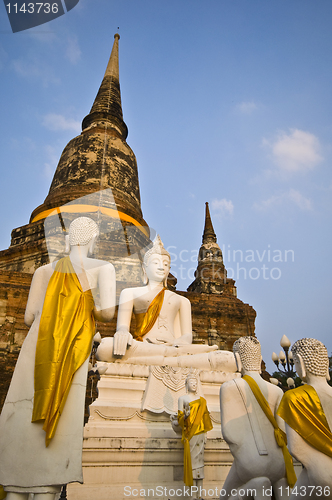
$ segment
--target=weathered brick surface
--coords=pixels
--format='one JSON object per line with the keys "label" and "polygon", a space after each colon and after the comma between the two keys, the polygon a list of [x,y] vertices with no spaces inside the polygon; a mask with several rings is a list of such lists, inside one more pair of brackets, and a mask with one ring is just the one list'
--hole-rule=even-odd
{"label": "weathered brick surface", "polygon": [[138,220],[142,221],[142,214],[140,206],[140,197],[136,159],[134,153],[126,142],[112,134],[99,133],[94,131],[91,133],[83,133],[70,141],[64,150],[62,154],[48,194],[43,205],[33,212],[32,218],[45,209],[55,207],[100,190],[102,181],[102,189],[112,188],[114,200],[120,210],[124,211]]}
{"label": "weathered brick surface", "polygon": [[28,329],[24,323],[24,314],[32,276],[27,273],[21,273],[0,271],[0,301],[1,307],[0,330],[0,352],[8,351],[12,352],[18,350],[22,344],[22,338],[25,338]]}
{"label": "weathered brick surface", "polygon": [[217,344],[220,349],[231,350],[235,340],[241,336],[248,335],[254,335],[255,329],[255,321],[256,313],[254,309],[234,296],[227,296],[208,294],[202,294],[186,292],[178,292],[190,300],[192,307],[192,315],[193,333],[194,341],[198,342],[202,341],[212,344]]}
{"label": "weathered brick surface", "polygon": [[0,409],[2,407],[10,382],[20,348],[27,333],[28,329],[24,323],[24,314],[30,285],[32,276],[30,274],[22,273],[0,271]]}
{"label": "weathered brick surface", "polygon": [[10,383],[12,375],[14,370],[18,355],[18,353],[11,353],[5,352],[7,353],[0,352],[0,411],[1,411]]}
{"label": "weathered brick surface", "polygon": [[33,274],[38,267],[49,262],[49,257],[44,235],[44,226],[43,221],[32,224],[29,224],[13,230],[12,235],[11,246],[7,249],[0,251],[0,270],[27,273]]}

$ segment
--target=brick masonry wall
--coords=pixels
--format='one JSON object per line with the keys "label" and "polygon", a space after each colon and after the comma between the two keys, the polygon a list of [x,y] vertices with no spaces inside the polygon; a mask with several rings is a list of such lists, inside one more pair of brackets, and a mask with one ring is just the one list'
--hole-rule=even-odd
{"label": "brick masonry wall", "polygon": [[2,407],[11,379],[19,352],[21,346],[28,330],[24,323],[24,314],[30,285],[32,277],[31,274],[23,273],[0,271],[0,407]]}

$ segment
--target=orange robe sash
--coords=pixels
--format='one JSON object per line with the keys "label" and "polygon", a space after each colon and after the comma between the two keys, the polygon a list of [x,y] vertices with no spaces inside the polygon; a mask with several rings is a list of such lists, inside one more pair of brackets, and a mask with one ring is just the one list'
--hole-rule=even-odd
{"label": "orange robe sash", "polygon": [[280,429],[267,401],[256,382],[252,377],[246,375],[242,377],[248,384],[261,408],[268,419],[274,427],[274,433],[276,441],[278,445],[282,450],[285,463],[286,473],[287,482],[292,489],[295,484],[297,479],[294,469],[293,461],[291,456],[287,448],[287,437],[285,433]]}
{"label": "orange robe sash", "polygon": [[164,296],[166,288],[163,288],[154,298],[145,313],[139,313],[135,314],[136,324],[134,335],[135,340],[139,341],[143,341],[143,337],[151,330],[155,323],[160,313],[163,304]]}
{"label": "orange robe sash", "polygon": [[332,458],[332,434],[330,429],[323,409],[318,395],[315,389],[311,386],[306,384],[295,389],[287,391],[284,395],[278,409],[278,415],[310,445],[328,456]]}
{"label": "orange robe sash", "polygon": [[83,291],[69,257],[59,260],[49,282],[46,293],[40,322],[36,352],[34,382],[35,386],[32,422],[44,422],[43,428],[46,433],[45,443],[47,447],[54,435],[69,392],[74,374],[90,355],[95,326],[93,314],[94,302],[91,290]]}

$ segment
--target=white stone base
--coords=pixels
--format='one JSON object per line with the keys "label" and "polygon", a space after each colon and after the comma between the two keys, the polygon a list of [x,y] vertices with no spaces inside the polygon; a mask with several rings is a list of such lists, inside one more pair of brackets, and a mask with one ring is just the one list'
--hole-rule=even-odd
{"label": "white stone base", "polygon": [[[110,363],[108,370],[99,383],[99,397],[90,407],[90,417],[84,432],[83,455],[83,467],[84,485],[75,483],[68,486],[68,500],[122,500],[126,498],[139,498],[167,500],[173,498],[179,500],[191,498],[184,489],[183,476],[183,447],[180,437],[173,431],[168,413],[155,413],[141,409],[144,392],[149,374],[149,367],[117,363]],[[200,372],[201,393],[206,399],[214,427],[208,434],[205,449],[205,473],[203,498],[214,500],[220,497],[216,491],[221,489],[232,462],[232,456],[227,445],[222,438],[220,428],[219,403],[219,390],[221,383],[239,375],[220,372]],[[186,391],[183,387],[175,393],[175,400]]]}

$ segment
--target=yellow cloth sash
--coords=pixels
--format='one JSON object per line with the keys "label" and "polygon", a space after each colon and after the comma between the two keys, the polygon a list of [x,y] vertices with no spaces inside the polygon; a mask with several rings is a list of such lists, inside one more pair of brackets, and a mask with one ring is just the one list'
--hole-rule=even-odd
{"label": "yellow cloth sash", "polygon": [[278,415],[308,443],[316,449],[332,458],[332,435],[323,409],[318,395],[315,389],[309,385],[304,385],[295,389],[287,391],[284,395],[277,411]]}
{"label": "yellow cloth sash", "polygon": [[291,456],[287,448],[287,437],[285,433],[280,429],[274,416],[266,399],[262,393],[257,383],[252,377],[246,375],[242,377],[248,384],[261,408],[268,419],[274,427],[274,433],[276,441],[278,445],[282,450],[285,463],[286,473],[287,482],[292,489],[295,484],[297,479],[294,469],[293,461]]}
{"label": "yellow cloth sash", "polygon": [[166,288],[163,288],[155,297],[152,301],[150,305],[145,313],[139,313],[135,314],[136,324],[136,328],[134,334],[135,340],[139,341],[143,341],[143,336],[151,330],[155,323],[160,313],[163,304],[164,296]]}
{"label": "yellow cloth sash", "polygon": [[46,433],[46,447],[54,435],[69,392],[74,374],[90,355],[95,326],[93,314],[94,302],[91,290],[83,291],[69,257],[59,260],[49,282],[46,293],[40,322],[36,352],[34,382],[35,386],[32,422],[44,421],[43,429]]}
{"label": "yellow cloth sash", "polygon": [[2,485],[0,485],[0,500],[4,500],[4,498],[5,498],[7,494],[4,490]]}
{"label": "yellow cloth sash", "polygon": [[190,447],[189,440],[195,435],[207,432],[213,428],[209,413],[207,409],[205,398],[200,397],[200,399],[190,402],[190,415],[186,419],[183,411],[178,410],[178,422],[182,430],[182,442],[184,445],[184,482],[186,486],[193,486],[193,481],[192,467],[191,460]]}

